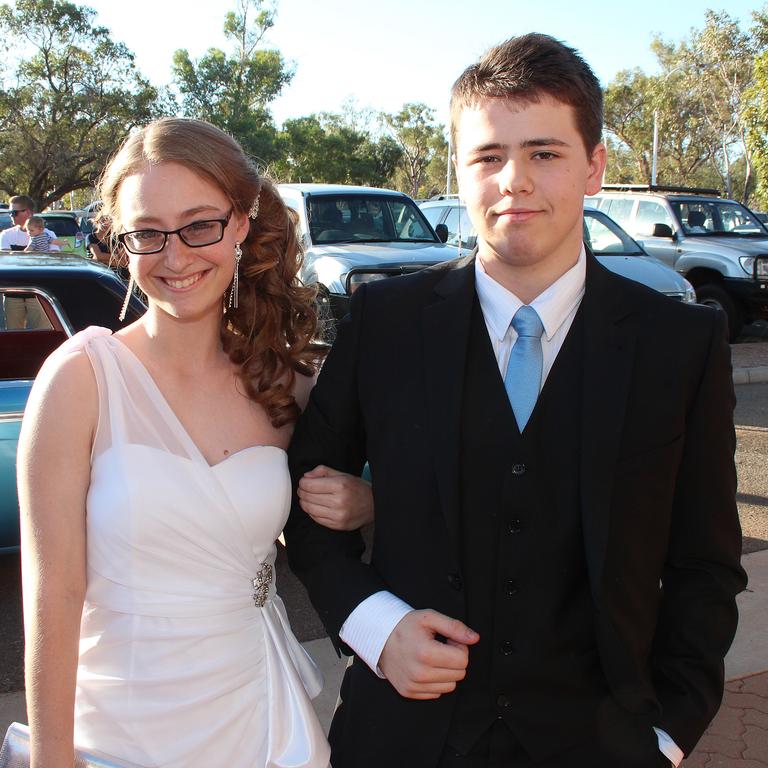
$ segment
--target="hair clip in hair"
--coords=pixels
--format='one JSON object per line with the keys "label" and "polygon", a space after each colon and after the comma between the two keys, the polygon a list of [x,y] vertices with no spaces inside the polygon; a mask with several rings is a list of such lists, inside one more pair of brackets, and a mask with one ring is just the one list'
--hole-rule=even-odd
{"label": "hair clip in hair", "polygon": [[249,219],[256,219],[258,215],[259,211],[259,203],[260,191],[256,196],[249,212]]}

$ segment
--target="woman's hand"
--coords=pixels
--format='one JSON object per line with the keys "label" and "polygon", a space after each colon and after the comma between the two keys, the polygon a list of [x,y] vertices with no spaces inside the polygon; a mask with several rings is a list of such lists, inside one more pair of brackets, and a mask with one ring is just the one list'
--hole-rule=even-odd
{"label": "woman's hand", "polygon": [[371,485],[361,478],[321,465],[303,475],[298,484],[298,496],[302,509],[318,523],[334,530],[355,530],[373,521],[374,515]]}

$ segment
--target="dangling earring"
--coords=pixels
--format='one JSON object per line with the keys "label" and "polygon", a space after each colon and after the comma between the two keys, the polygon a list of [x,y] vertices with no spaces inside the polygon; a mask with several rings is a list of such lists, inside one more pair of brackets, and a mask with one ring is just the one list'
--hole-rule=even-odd
{"label": "dangling earring", "polygon": [[238,308],[239,278],[239,266],[242,256],[242,250],[239,242],[236,242],[235,247],[235,267],[232,287],[229,299],[229,307],[236,309]]}
{"label": "dangling earring", "polygon": [[131,296],[133,292],[134,284],[134,278],[132,273],[129,278],[126,295],[119,315],[119,321],[123,322],[125,319]]}

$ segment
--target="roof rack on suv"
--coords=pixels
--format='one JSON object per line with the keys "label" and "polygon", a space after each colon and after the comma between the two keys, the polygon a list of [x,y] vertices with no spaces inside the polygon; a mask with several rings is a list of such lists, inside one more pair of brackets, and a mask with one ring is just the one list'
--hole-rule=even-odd
{"label": "roof rack on suv", "polygon": [[621,191],[676,193],[698,194],[702,195],[721,196],[720,190],[711,188],[705,188],[659,185],[624,184],[602,184],[602,190]]}

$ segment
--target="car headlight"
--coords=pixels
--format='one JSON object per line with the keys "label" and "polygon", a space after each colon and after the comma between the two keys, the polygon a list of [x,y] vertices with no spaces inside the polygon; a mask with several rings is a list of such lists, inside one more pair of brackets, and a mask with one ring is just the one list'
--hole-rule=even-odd
{"label": "car headlight", "polygon": [[692,304],[697,302],[697,298],[694,286],[690,282],[683,278],[685,285],[685,292],[683,298],[683,302]]}
{"label": "car headlight", "polygon": [[347,277],[347,288],[350,295],[354,293],[357,288],[363,284],[378,280],[385,279],[390,276],[389,274],[377,272],[354,272]]}
{"label": "car headlight", "polygon": [[743,256],[738,258],[743,270],[751,277],[755,276],[755,261],[757,261],[757,272],[756,277],[759,279],[768,279],[768,256]]}

